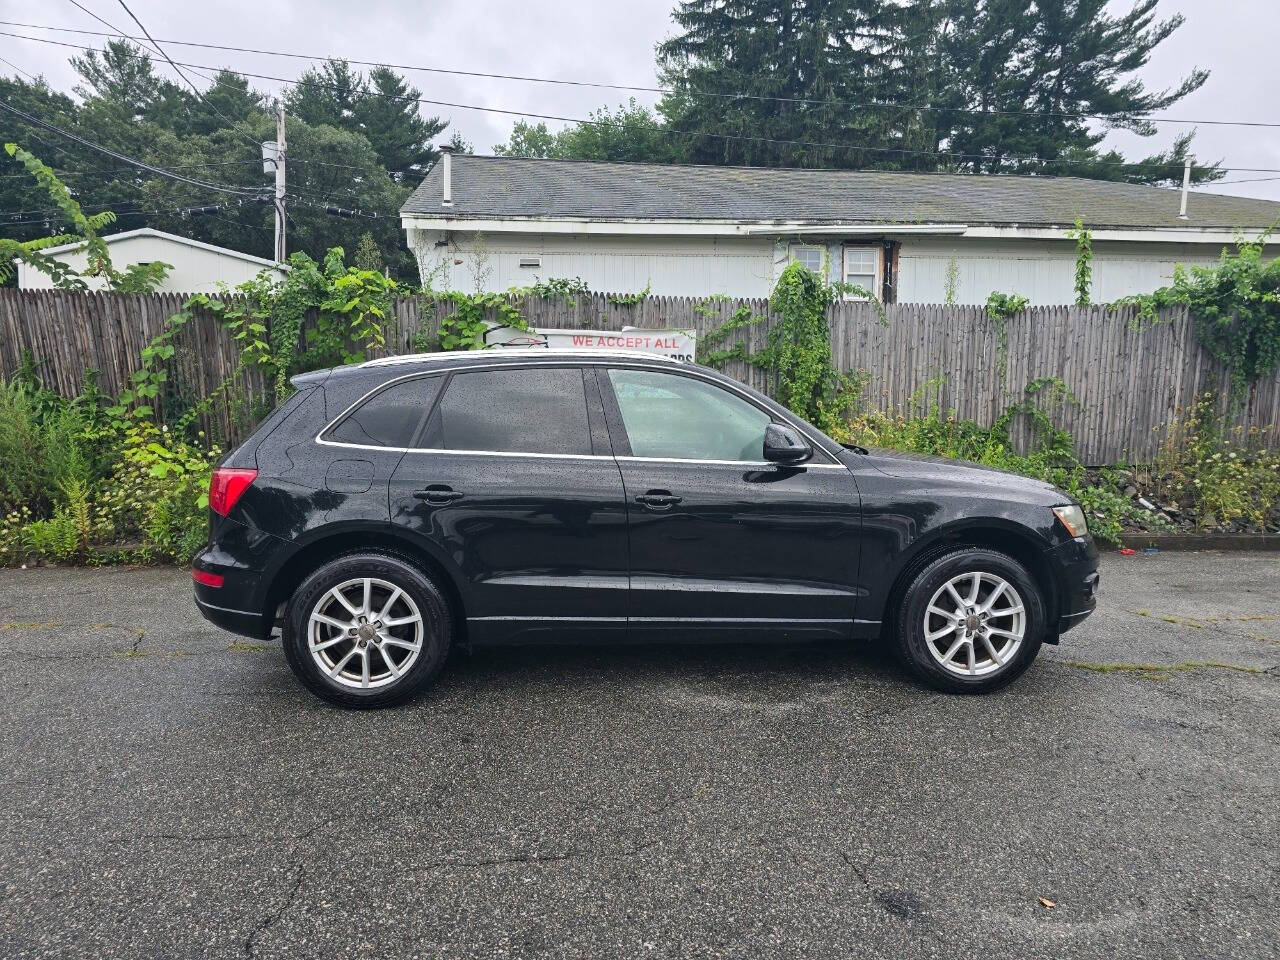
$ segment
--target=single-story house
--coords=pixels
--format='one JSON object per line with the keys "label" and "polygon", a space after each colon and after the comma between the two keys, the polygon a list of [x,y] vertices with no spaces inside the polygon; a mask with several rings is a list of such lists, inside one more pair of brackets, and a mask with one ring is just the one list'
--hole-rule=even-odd
{"label": "single-story house", "polygon": [[1042,305],[1073,302],[1076,243],[1065,234],[1078,217],[1093,234],[1093,300],[1101,303],[1168,284],[1176,264],[1208,264],[1240,235],[1255,237],[1280,219],[1280,202],[1191,192],[1182,218],[1180,190],[1066,177],[949,175],[896,172],[657,165],[445,154],[401,209],[402,224],[424,279],[438,289],[499,291],[551,278],[580,278],[594,291],[675,295],[767,297],[785,264],[796,259],[874,292],[885,302],[937,302],[982,303],[993,290],[1021,294]]}
{"label": "single-story house", "polygon": [[[184,293],[217,293],[223,284],[233,286],[254,278],[261,270],[268,269],[282,276],[281,269],[273,261],[149,228],[142,228],[104,236],[114,266],[120,271],[136,263],[163,262],[172,266],[165,280],[158,286],[157,291]],[[46,248],[43,253],[68,265],[80,273],[87,269],[87,256],[82,242]],[[48,289],[55,286],[47,275],[19,262],[17,283],[20,289]],[[91,289],[104,289],[106,283],[100,278],[92,277],[85,280]]]}

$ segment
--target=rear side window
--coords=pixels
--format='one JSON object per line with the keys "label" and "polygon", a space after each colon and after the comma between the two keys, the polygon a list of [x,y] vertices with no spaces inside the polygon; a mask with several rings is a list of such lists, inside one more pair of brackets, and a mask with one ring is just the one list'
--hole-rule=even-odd
{"label": "rear side window", "polygon": [[366,400],[331,429],[324,439],[340,443],[401,448],[411,447],[427,413],[439,390],[442,378],[434,376],[403,381],[394,384]]}
{"label": "rear side window", "polygon": [[582,368],[532,367],[455,373],[436,409],[421,447],[488,452],[590,455],[592,451]]}

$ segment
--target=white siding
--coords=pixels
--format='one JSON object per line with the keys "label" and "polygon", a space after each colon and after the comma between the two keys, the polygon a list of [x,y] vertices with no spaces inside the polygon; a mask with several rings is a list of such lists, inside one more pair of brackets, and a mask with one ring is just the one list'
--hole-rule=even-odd
{"label": "white siding", "polygon": [[[834,238],[807,235],[801,238],[742,238],[581,236],[513,233],[445,237],[437,232],[411,230],[410,244],[435,289],[503,291],[542,279],[580,277],[591,290],[614,293],[638,292],[648,286],[654,295],[766,297],[789,257],[790,241],[826,248],[831,280],[841,279],[843,243],[864,247],[883,244],[880,237]],[[902,236],[896,296],[900,303],[944,303],[947,273],[953,256],[957,274],[956,303],[983,304],[992,291],[1022,294],[1040,306],[1074,302],[1075,243],[1071,241],[1004,240]],[[1100,241],[1094,243],[1092,300],[1105,303],[1130,294],[1148,292],[1170,282],[1176,264],[1210,264],[1217,261],[1222,245]],[[539,267],[520,267],[521,258],[538,258]]]}
{"label": "white siding", "polygon": [[[993,290],[1028,296],[1033,304],[1065,304],[1074,302],[1075,244],[1070,241],[1017,241],[952,238],[904,238],[899,255],[898,303],[944,303],[947,273],[953,256],[957,273],[956,302],[960,304],[984,303]],[[1175,264],[1211,264],[1219,258],[1221,246],[1197,244],[1094,242],[1092,301],[1102,304],[1130,294],[1149,292],[1172,281]]]}
{"label": "white siding", "polygon": [[[257,263],[211,250],[179,243],[160,237],[142,235],[124,238],[108,243],[113,266],[121,270],[134,263],[160,261],[173,266],[166,279],[158,288],[159,292],[208,293],[218,292],[223,284],[233,286],[255,277],[264,266]],[[24,289],[48,289],[54,286],[45,274],[19,264],[18,287]],[[87,257],[82,249],[52,255],[81,273],[87,268]],[[105,289],[105,283],[99,278],[86,278],[90,289]]]}
{"label": "white siding", "polygon": [[[591,290],[616,293],[637,292],[649,287],[653,294],[699,296],[720,293],[740,297],[767,297],[773,285],[773,241],[769,238],[635,238],[528,234],[484,235],[477,241],[474,235],[455,236],[447,246],[436,247],[437,234],[421,233],[413,247],[436,289],[503,291],[551,278],[581,278]],[[520,267],[520,260],[537,257],[538,267]]]}

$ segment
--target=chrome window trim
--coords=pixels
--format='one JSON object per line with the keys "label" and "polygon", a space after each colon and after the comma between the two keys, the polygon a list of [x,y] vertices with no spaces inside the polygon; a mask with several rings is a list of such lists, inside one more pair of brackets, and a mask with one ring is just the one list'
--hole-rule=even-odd
{"label": "chrome window trim", "polygon": [[621,456],[475,450],[459,450],[436,448],[411,448],[344,443],[317,438],[316,443],[326,446],[405,454],[425,454],[528,458],[662,463],[737,467],[745,469],[758,469],[782,466],[793,466],[797,468],[848,470],[844,464],[804,463],[791,465],[779,464],[768,461],[738,461],[702,459],[656,458]]}
{"label": "chrome window trim", "polygon": [[336,447],[406,454],[425,454],[536,458],[580,460],[614,460],[612,456],[600,455],[472,450],[461,450],[434,448],[412,448],[344,443],[317,438],[316,442],[321,445]]}
{"label": "chrome window trim", "polygon": [[[530,359],[518,364],[504,363],[480,363],[442,370],[420,370],[384,381],[366,392],[320,429],[314,439],[317,445],[395,453],[422,453],[456,455],[524,457],[583,460],[609,460],[625,462],[646,462],[741,466],[747,469],[780,466],[770,461],[739,461],[597,455],[471,450],[450,450],[435,448],[411,448],[347,443],[324,439],[324,434],[373,395],[404,381],[459,372],[535,367],[565,367],[628,366],[694,378],[730,392],[775,420],[775,413],[761,406],[754,398],[737,387],[701,374],[696,368],[674,361],[676,370],[649,367],[650,358],[623,357],[604,359],[597,354],[595,358],[577,355],[556,359],[538,360]],[[809,441],[815,452],[834,462],[796,464],[806,469],[849,469],[797,424],[789,422]],[[447,353],[432,356],[448,357]]]}
{"label": "chrome window trim", "polygon": [[769,467],[794,467],[808,469],[831,469],[848,470],[844,464],[836,463],[814,463],[804,462],[796,464],[782,464],[764,460],[758,461],[682,458],[670,458],[617,456],[612,458],[620,462],[643,462],[680,464],[725,465],[753,469]]}

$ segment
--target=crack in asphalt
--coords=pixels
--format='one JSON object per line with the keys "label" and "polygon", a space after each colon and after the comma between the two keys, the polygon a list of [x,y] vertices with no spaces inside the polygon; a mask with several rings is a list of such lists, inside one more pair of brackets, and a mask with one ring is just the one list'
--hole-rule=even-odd
{"label": "crack in asphalt", "polygon": [[871,892],[871,886],[865,868],[859,866],[845,850],[837,849],[837,853],[844,861],[849,868],[857,877],[865,888]]}
{"label": "crack in asphalt", "polygon": [[[429,862],[411,872],[425,872],[454,867],[468,869],[483,869],[491,867],[608,859],[626,859],[637,856],[660,844],[660,839],[641,841],[633,838],[628,848],[613,850],[602,849],[610,842],[620,844],[628,840],[623,831],[609,833],[595,849],[574,849],[552,854],[517,854],[481,859],[442,858]],[[699,792],[696,788],[670,799],[651,811],[646,812],[646,818],[655,818],[670,811],[683,804],[696,800]]]}
{"label": "crack in asphalt", "polygon": [[295,871],[294,881],[292,887],[278,908],[265,916],[249,933],[246,937],[243,945],[245,956],[251,958],[256,955],[256,943],[257,939],[282,919],[296,901],[303,885],[304,877],[303,870],[299,866]]}
{"label": "crack in asphalt", "polygon": [[344,814],[337,814],[323,819],[310,827],[297,833],[259,832],[251,831],[195,834],[162,832],[156,833],[146,833],[117,839],[118,843],[129,844],[139,841],[159,840],[192,843],[233,841],[288,842],[295,844],[310,839],[333,823],[344,818]]}

